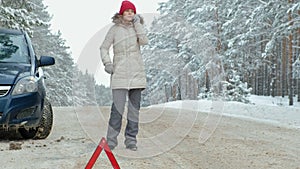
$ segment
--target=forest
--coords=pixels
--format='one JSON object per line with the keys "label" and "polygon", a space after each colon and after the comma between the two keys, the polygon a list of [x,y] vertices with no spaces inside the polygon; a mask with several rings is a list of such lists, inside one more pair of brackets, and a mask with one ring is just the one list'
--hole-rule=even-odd
{"label": "forest", "polygon": [[288,97],[290,106],[295,101],[300,101],[300,83],[299,79],[300,65],[300,2],[292,0],[281,1],[273,0],[264,1],[260,0],[251,1],[233,0],[224,1],[192,0],[183,1],[177,0],[171,0],[161,4],[159,9],[160,15],[154,22],[149,32],[150,44],[144,48],[149,86],[146,100],[155,102],[182,99],[195,99],[208,98],[216,94],[223,96],[226,100],[231,101],[250,102],[247,98],[250,94],[258,95]]}

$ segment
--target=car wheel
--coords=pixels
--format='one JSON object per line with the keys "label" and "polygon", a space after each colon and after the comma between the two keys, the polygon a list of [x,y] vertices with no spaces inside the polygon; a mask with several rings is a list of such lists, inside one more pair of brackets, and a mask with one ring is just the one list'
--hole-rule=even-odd
{"label": "car wheel", "polygon": [[28,129],[23,128],[19,128],[19,132],[24,139],[29,139],[34,138],[37,132],[37,130],[32,128]]}
{"label": "car wheel", "polygon": [[40,122],[37,128],[33,128],[27,129],[23,128],[19,128],[19,131],[21,135],[24,139],[44,139],[48,137],[51,131],[53,123],[53,112],[51,104],[46,99],[44,102],[44,106],[42,112],[42,116],[40,120]]}
{"label": "car wheel", "polygon": [[49,101],[45,100],[44,105],[43,112],[42,110],[42,115],[39,126],[38,125],[37,132],[34,138],[37,139],[44,139],[48,137],[52,129],[53,121],[53,112],[52,107]]}

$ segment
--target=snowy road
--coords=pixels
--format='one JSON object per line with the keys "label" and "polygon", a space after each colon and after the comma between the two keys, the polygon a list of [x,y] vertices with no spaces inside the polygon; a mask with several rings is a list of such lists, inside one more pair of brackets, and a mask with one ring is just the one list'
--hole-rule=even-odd
{"label": "snowy road", "polygon": [[[140,128],[138,150],[137,152],[131,152],[125,149],[123,143],[123,132],[119,138],[119,145],[114,152],[121,168],[130,169],[138,168],[143,169],[153,168],[192,169],[198,168],[217,169],[224,168],[228,169],[245,168],[299,169],[300,163],[300,130],[295,128],[286,128],[281,126],[271,125],[251,120],[222,116],[217,128],[209,139],[203,144],[199,143],[199,134],[207,117],[208,113],[197,113],[190,110],[161,107],[144,108],[141,113],[141,118],[142,122]],[[50,137],[45,140],[18,140],[12,141],[2,140],[0,143],[0,153],[2,161],[1,168],[10,169],[29,169],[34,168],[47,169],[60,168],[58,169],[83,168],[84,167],[94,151],[99,140],[105,135],[106,127],[109,111],[109,107],[104,107],[100,109],[93,107],[87,107],[82,109],[64,108],[54,108],[55,116],[55,125]],[[104,152],[102,152],[95,165],[94,168],[112,168]],[[8,150],[11,143],[20,143],[21,150]],[[218,116],[211,115],[211,117],[217,121]],[[192,118],[195,118],[189,123]]]}

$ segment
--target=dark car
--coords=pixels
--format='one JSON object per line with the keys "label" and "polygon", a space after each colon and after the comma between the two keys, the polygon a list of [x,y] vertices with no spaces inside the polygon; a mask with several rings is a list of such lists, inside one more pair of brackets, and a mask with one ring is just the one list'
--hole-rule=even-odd
{"label": "dark car", "polygon": [[51,105],[46,98],[46,94],[44,80],[45,79],[43,71],[41,67],[55,64],[54,57],[42,56],[38,59],[37,59],[30,39],[28,35],[25,31],[20,30],[6,29],[0,28],[0,131],[19,131],[22,137],[28,139],[28,138],[43,139],[47,137],[51,132],[53,121],[53,113]]}

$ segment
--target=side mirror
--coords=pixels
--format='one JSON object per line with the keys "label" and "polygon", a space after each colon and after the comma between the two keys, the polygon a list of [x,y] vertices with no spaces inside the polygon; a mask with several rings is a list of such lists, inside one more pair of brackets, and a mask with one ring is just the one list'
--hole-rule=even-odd
{"label": "side mirror", "polygon": [[55,59],[53,57],[45,56],[41,56],[39,62],[39,66],[38,64],[39,67],[46,66],[54,65],[55,63]]}

